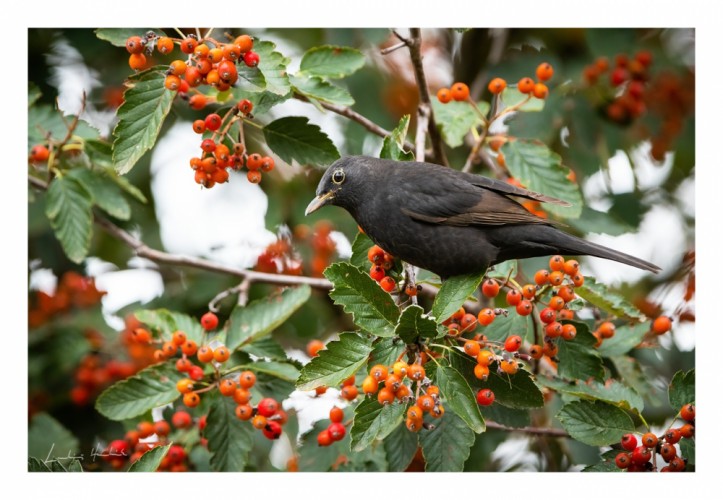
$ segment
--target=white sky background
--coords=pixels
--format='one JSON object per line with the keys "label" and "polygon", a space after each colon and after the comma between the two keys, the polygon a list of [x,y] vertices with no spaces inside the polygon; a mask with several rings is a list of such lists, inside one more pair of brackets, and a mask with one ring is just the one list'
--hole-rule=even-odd
{"label": "white sky background", "polygon": [[[718,201],[721,177],[716,145],[720,106],[714,84],[721,81],[718,21],[723,18],[720,3],[685,4],[668,0],[631,2],[611,0],[597,9],[579,9],[579,2],[568,0],[543,5],[529,0],[517,0],[514,9],[481,8],[477,2],[455,2],[455,8],[439,8],[438,1],[427,5],[423,1],[367,2],[342,19],[335,1],[295,2],[276,0],[272,14],[264,9],[243,9],[243,22],[248,25],[317,26],[381,26],[398,19],[400,24],[454,26],[472,25],[557,27],[634,25],[657,26],[696,26],[698,99],[697,123],[698,161],[701,165],[698,198],[692,184],[680,199],[691,209],[699,199],[697,226],[700,309],[697,323],[699,332],[714,332],[711,282],[718,277],[704,270],[718,268],[719,225],[712,220],[718,211],[712,204]],[[219,11],[208,9],[185,10],[178,4],[173,6],[129,1],[119,4],[68,1],[54,9],[40,1],[17,7],[23,22],[12,23],[10,39],[23,40],[26,26],[88,25],[117,26],[142,24],[209,25],[219,24]],[[641,477],[637,475],[535,475],[534,480],[536,498],[570,498],[567,494],[584,489],[586,498],[607,498],[622,491],[629,495],[665,492],[671,496],[689,494],[694,485],[703,486],[712,476],[713,468],[717,463],[712,454],[713,439],[699,439],[698,470],[694,477]],[[108,481],[123,481],[125,476],[93,475],[66,475],[51,477],[47,475],[32,484],[52,488],[45,493],[56,498],[78,498],[102,489],[104,498],[126,498],[124,488],[108,487]],[[376,488],[402,489],[412,484],[430,494],[448,494],[451,487],[472,491],[479,487],[479,476],[472,474],[428,476],[373,475]],[[713,348],[714,336],[699,333],[697,357],[699,404],[704,400],[711,404],[699,417],[699,438],[709,429],[720,403],[707,398],[720,367],[711,358],[717,350]],[[318,488],[322,475],[274,475],[274,488],[278,491],[312,491],[321,498],[325,491],[337,492],[345,498],[368,498],[365,488],[348,488],[350,476],[323,475],[324,489]],[[167,475],[145,475],[136,479],[136,485],[149,495],[183,487],[184,493],[198,495],[209,485],[180,481]],[[23,165],[25,161],[25,127],[6,120],[2,127],[13,147],[8,165]],[[5,215],[3,229],[16,233],[21,246],[6,245],[5,250],[11,262],[27,260],[24,221]],[[6,469],[22,473],[9,476],[30,487],[23,461],[13,454],[5,454],[2,459]],[[5,214],[14,214],[24,204],[25,188],[12,191],[2,199]],[[245,491],[268,491],[268,476],[250,475],[251,481],[244,481]],[[27,309],[25,292],[12,295],[6,305],[9,310],[23,311]],[[13,116],[22,117],[26,115],[25,100],[17,98],[6,102]],[[27,283],[26,267],[10,266],[12,282]],[[26,446],[22,432],[8,436],[8,446],[20,450]],[[25,428],[25,411],[21,403],[12,415],[17,428]],[[26,349],[24,336],[14,335],[9,340],[16,353]],[[27,396],[26,390],[19,384],[7,390],[19,402]],[[20,323],[10,331],[23,331],[26,327],[24,313],[11,321]],[[616,241],[603,243],[637,254],[642,247],[633,247],[634,252]],[[17,93],[17,82],[6,79],[2,84]],[[508,482],[512,476],[486,476],[486,479]],[[696,489],[696,496],[705,500],[708,489]],[[11,169],[11,175],[25,175],[22,169]],[[11,362],[21,364],[20,373],[25,366],[22,357]],[[663,227],[667,219],[660,219],[654,226]],[[303,13],[295,11],[294,7],[302,7]],[[352,476],[356,480],[370,476]],[[17,186],[26,181],[18,179]]]}

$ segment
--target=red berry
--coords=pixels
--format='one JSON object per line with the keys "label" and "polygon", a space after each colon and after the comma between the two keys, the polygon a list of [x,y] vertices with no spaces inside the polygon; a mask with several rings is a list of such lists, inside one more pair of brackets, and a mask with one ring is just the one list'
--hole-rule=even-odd
{"label": "red berry", "polygon": [[346,434],[346,430],[343,424],[339,422],[334,422],[329,425],[328,430],[330,436],[333,441],[338,441],[344,438]]}
{"label": "red berry", "polygon": [[517,306],[521,302],[522,298],[522,294],[516,289],[511,289],[506,296],[506,301],[508,305],[513,306]]}
{"label": "red berry", "polygon": [[635,464],[642,465],[649,461],[652,455],[650,450],[644,446],[637,446],[632,452],[631,460]]}
{"label": "red berry", "polygon": [[509,352],[517,352],[522,344],[522,339],[519,335],[514,335],[507,338],[504,345],[505,350]]}
{"label": "red berry", "polygon": [[270,440],[275,440],[280,438],[282,432],[282,428],[281,424],[277,421],[273,420],[268,420],[265,426],[262,430],[263,435]]}
{"label": "red berry", "polygon": [[500,285],[496,280],[492,279],[488,279],[484,281],[482,287],[482,291],[485,296],[491,298],[495,298],[498,294],[500,289]]}
{"label": "red berry", "polygon": [[695,405],[689,403],[683,406],[680,411],[680,417],[684,420],[691,422],[695,420]]}
{"label": "red berry", "polygon": [[200,380],[204,378],[204,372],[202,368],[194,365],[188,371],[189,376],[192,380],[196,380],[196,381]]}
{"label": "red berry", "polygon": [[271,398],[264,398],[258,403],[257,410],[259,414],[265,417],[270,417],[276,413],[279,409],[279,403],[275,399]]}
{"label": "red berry", "polygon": [[667,442],[671,444],[675,444],[680,441],[682,437],[681,432],[677,429],[670,429],[665,433],[664,437]]}
{"label": "red berry", "polygon": [[317,441],[319,446],[329,446],[333,441],[329,432],[326,428],[320,432],[317,437]]}
{"label": "red berry", "polygon": [[622,452],[616,456],[615,461],[617,467],[621,469],[625,469],[629,467],[632,463],[630,454]]}
{"label": "red berry", "polygon": [[554,322],[556,318],[557,314],[555,310],[549,307],[547,307],[540,312],[539,316],[541,321],[546,324],[549,324]]}
{"label": "red berry", "polygon": [[336,406],[335,406],[330,410],[329,417],[332,423],[335,423],[342,422],[343,418],[344,418],[344,414],[342,409]]}
{"label": "red berry", "polygon": [[479,405],[484,406],[488,406],[492,404],[495,400],[495,396],[493,391],[489,389],[480,389],[476,395],[476,399]]}
{"label": "red berry", "polygon": [[248,51],[243,55],[244,63],[249,67],[255,67],[259,64],[260,58],[258,54],[252,51]]}
{"label": "red berry", "polygon": [[371,278],[378,282],[379,282],[384,278],[386,274],[385,271],[382,266],[376,265],[372,265],[372,266],[369,273]]}
{"label": "red berry", "polygon": [[210,113],[212,114],[207,115],[205,119],[205,124],[207,129],[212,131],[216,131],[220,128],[222,123],[222,119],[219,115],[215,113]]}
{"label": "red berry", "polygon": [[629,74],[627,70],[621,67],[617,67],[611,72],[610,77],[610,81],[612,85],[617,87],[629,79]]}
{"label": "red berry", "polygon": [[179,410],[174,413],[171,419],[173,426],[179,429],[189,428],[192,424],[192,420],[191,415],[187,412],[183,410]]}
{"label": "red berry", "polygon": [[656,435],[651,432],[645,433],[642,437],[641,441],[642,445],[648,448],[655,448],[658,443],[658,439]]}
{"label": "red berry", "polygon": [[204,152],[211,153],[215,151],[217,145],[213,139],[208,138],[203,140],[201,144],[201,148]]}
{"label": "red berry", "polygon": [[209,311],[201,317],[201,325],[206,331],[210,331],[214,329],[218,326],[218,317],[214,313]]}
{"label": "red berry", "polygon": [[255,184],[261,183],[260,182],[262,178],[262,174],[261,172],[256,170],[252,170],[247,172],[247,180],[252,183]]}
{"label": "red berry", "polygon": [[628,433],[623,436],[621,440],[621,445],[625,450],[629,451],[633,451],[637,446],[637,439],[634,434]]}
{"label": "red berry", "polygon": [[667,332],[671,329],[672,323],[671,319],[667,316],[660,316],[653,321],[652,328],[653,332],[659,335],[663,334]]}
{"label": "red berry", "polygon": [[484,308],[479,312],[478,316],[478,320],[481,325],[486,326],[492,323],[496,317],[494,310],[489,308]]}
{"label": "red berry", "polygon": [[30,156],[30,160],[34,162],[44,162],[48,160],[49,156],[49,151],[46,146],[40,145],[36,145],[31,149]]}
{"label": "red berry", "polygon": [[396,287],[396,283],[392,277],[388,276],[383,277],[379,282],[383,290],[387,292],[392,292]]}
{"label": "red berry", "polygon": [[170,462],[174,464],[178,464],[182,462],[186,457],[186,453],[184,449],[181,445],[172,445],[169,449],[166,456]]}
{"label": "red berry", "polygon": [[532,303],[528,300],[522,300],[517,304],[516,309],[517,313],[522,316],[526,316],[532,313],[533,309]]}

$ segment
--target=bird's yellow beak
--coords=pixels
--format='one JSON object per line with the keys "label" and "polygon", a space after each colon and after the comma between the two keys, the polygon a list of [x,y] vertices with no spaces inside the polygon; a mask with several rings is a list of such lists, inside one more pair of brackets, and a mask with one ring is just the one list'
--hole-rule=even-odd
{"label": "bird's yellow beak", "polygon": [[323,206],[327,204],[328,201],[334,198],[334,191],[329,191],[321,195],[316,197],[310,202],[305,211],[305,217],[317,210]]}

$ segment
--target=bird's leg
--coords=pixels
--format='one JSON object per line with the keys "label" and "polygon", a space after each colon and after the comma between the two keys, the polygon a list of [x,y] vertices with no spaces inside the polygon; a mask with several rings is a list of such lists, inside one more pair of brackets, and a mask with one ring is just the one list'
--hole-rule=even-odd
{"label": "bird's leg", "polygon": [[[416,288],[416,269],[413,265],[406,263],[408,262],[403,262],[403,265],[405,277],[405,287],[411,285]],[[411,296],[412,302],[414,305],[418,305],[417,294]]]}

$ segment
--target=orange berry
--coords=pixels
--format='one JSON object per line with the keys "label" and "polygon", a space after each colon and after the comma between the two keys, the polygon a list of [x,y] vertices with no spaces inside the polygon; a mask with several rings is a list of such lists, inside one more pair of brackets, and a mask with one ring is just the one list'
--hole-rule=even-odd
{"label": "orange berry", "polygon": [[483,350],[478,353],[477,358],[477,363],[486,366],[488,366],[494,361],[495,357],[494,353],[488,350]]}
{"label": "orange berry", "polygon": [[182,40],[180,44],[181,51],[186,54],[192,54],[198,44],[197,39],[189,37]]}
{"label": "orange berry", "polygon": [[130,54],[129,61],[129,65],[131,69],[137,70],[141,70],[145,68],[146,64],[146,58],[144,54],[140,53]]}
{"label": "orange berry", "polygon": [[521,291],[524,298],[529,299],[533,299],[535,296],[537,292],[537,288],[535,285],[531,284],[527,284],[522,287],[522,291]]}
{"label": "orange berry", "polygon": [[162,348],[163,352],[166,357],[171,357],[175,355],[178,349],[177,345],[172,342],[165,342]]}
{"label": "orange berry", "polygon": [[407,374],[409,369],[409,365],[405,362],[400,360],[394,363],[392,369],[393,374],[397,376],[400,380],[404,378]]}
{"label": "orange berry", "polygon": [[188,393],[184,394],[183,399],[183,404],[190,408],[200,405],[200,397],[197,393],[193,392]]}
{"label": "orange berry", "polygon": [[492,323],[496,317],[494,310],[490,308],[483,308],[479,313],[477,319],[481,325],[486,326]]}
{"label": "orange berry", "polygon": [[506,88],[507,82],[503,79],[498,77],[492,79],[488,85],[488,90],[493,94],[499,94]]}
{"label": "orange berry", "polygon": [[379,283],[382,289],[389,293],[390,293],[395,290],[396,286],[396,282],[393,278],[389,276],[386,276],[380,280]]}
{"label": "orange berry", "polygon": [[249,402],[251,398],[251,394],[250,391],[242,387],[239,387],[234,390],[233,394],[233,398],[236,403],[240,405],[243,405]]}
{"label": "orange berry", "polygon": [[138,36],[132,36],[127,39],[125,44],[127,51],[131,54],[138,54],[142,52],[146,45],[144,41]]}
{"label": "orange berry", "polygon": [[612,322],[606,321],[608,322],[604,322],[599,326],[598,331],[601,337],[605,339],[610,338],[614,336],[616,327]]}
{"label": "orange berry", "polygon": [[565,305],[565,300],[558,296],[553,296],[550,300],[548,306],[552,309],[556,311],[559,311],[563,309]]}
{"label": "orange berry", "polygon": [[664,334],[670,330],[672,326],[672,320],[667,316],[660,316],[654,320],[652,326],[652,331],[658,335]]}
{"label": "orange berry", "polygon": [[264,429],[266,427],[267,421],[266,417],[257,414],[253,417],[252,422],[252,426],[257,429],[260,430]]}
{"label": "orange berry", "polygon": [[368,374],[371,376],[377,381],[381,381],[385,380],[388,376],[388,368],[383,365],[379,364],[373,366]]}
{"label": "orange berry", "polygon": [[552,271],[563,271],[565,259],[560,255],[555,255],[550,258],[549,262],[549,266]]}
{"label": "orange berry", "polygon": [[563,299],[566,303],[571,301],[575,299],[575,294],[572,287],[568,286],[564,286],[557,289],[557,296]]}
{"label": "orange berry", "polygon": [[570,324],[565,324],[562,328],[562,338],[569,341],[575,338],[577,331],[576,333],[576,328],[574,325]]}
{"label": "orange berry", "polygon": [[344,417],[344,413],[342,409],[336,406],[335,406],[330,410],[329,417],[331,422],[336,423],[342,422]]}
{"label": "orange berry", "polygon": [[481,364],[477,364],[474,368],[474,373],[475,377],[481,380],[487,380],[487,379],[489,375],[489,367]]}
{"label": "orange berry", "polygon": [[497,136],[492,138],[489,142],[489,146],[491,150],[495,152],[499,152],[501,148],[507,140],[503,137]]}
{"label": "orange berry", "polygon": [[257,171],[250,171],[248,172],[247,173],[247,179],[250,183],[257,184],[261,182],[262,176],[261,172]]}
{"label": "orange berry", "polygon": [[142,421],[137,424],[138,437],[142,439],[150,436],[155,433],[155,429],[152,422]]}
{"label": "orange berry", "polygon": [[471,340],[467,340],[464,345],[464,349],[465,353],[475,358],[479,353],[481,349],[480,345],[477,341]]}
{"label": "orange berry", "polygon": [[181,345],[181,352],[187,356],[193,356],[197,351],[197,344],[192,340],[188,340]]}
{"label": "orange berry", "polygon": [[463,331],[471,331],[476,328],[477,320],[476,316],[470,313],[466,313],[462,318],[460,322],[460,325]]}
{"label": "orange berry", "polygon": [[349,401],[353,401],[358,395],[358,390],[356,386],[352,385],[347,385],[341,388],[341,396],[345,399]]}
{"label": "orange berry", "polygon": [[562,284],[564,280],[564,274],[560,271],[553,271],[549,276],[549,283],[554,286],[558,286]]}
{"label": "orange berry", "polygon": [[185,378],[178,381],[176,385],[177,389],[180,393],[185,394],[193,391],[194,384],[192,380],[187,378]]}
{"label": "orange berry", "polygon": [[408,370],[407,375],[410,379],[416,381],[420,381],[425,378],[426,374],[424,367],[420,364],[414,364],[410,365]]}
{"label": "orange berry", "polygon": [[163,54],[168,54],[173,51],[174,44],[173,40],[168,37],[160,37],[156,43],[156,46],[159,52]]}
{"label": "orange berry", "polygon": [[584,283],[584,277],[582,274],[578,273],[571,277],[571,280],[574,286],[577,287],[582,286]]}
{"label": "orange berry", "polygon": [[230,396],[234,395],[237,387],[235,382],[231,379],[227,378],[222,380],[219,384],[219,390],[223,396]]}
{"label": "orange berry", "polygon": [[684,420],[691,422],[695,420],[695,405],[690,403],[683,406],[680,411],[680,417]]}
{"label": "orange berry", "polygon": [[539,65],[536,70],[536,75],[539,81],[546,81],[553,77],[554,72],[553,67],[549,63],[545,62]]}
{"label": "orange berry", "polygon": [[187,338],[186,334],[182,331],[178,330],[173,333],[172,337],[172,341],[176,346],[180,346],[184,344],[186,342]]}
{"label": "orange berry", "polygon": [[447,88],[442,88],[437,91],[437,97],[440,102],[444,104],[449,103],[452,99],[452,95],[449,89]]}
{"label": "orange berry", "polygon": [[573,276],[577,274],[580,266],[578,260],[571,259],[564,262],[563,267],[563,272],[569,276]]}
{"label": "orange berry", "polygon": [[530,77],[525,77],[520,79],[517,85],[518,91],[524,94],[528,94],[534,91],[535,83]]}
{"label": "orange berry", "polygon": [[539,359],[541,358],[543,354],[543,350],[542,346],[535,344],[534,344],[530,346],[529,351],[530,356],[534,359]]}
{"label": "orange berry", "polygon": [[240,49],[242,53],[250,52],[253,48],[253,38],[248,35],[242,35],[237,37],[236,37],[234,41],[234,45],[237,45]]}
{"label": "orange berry", "polygon": [[250,405],[246,404],[242,404],[236,407],[235,412],[236,417],[243,421],[246,421],[252,418],[253,414],[253,409]]}
{"label": "orange berry", "polygon": [[228,348],[222,345],[213,351],[213,357],[216,362],[222,363],[228,360],[230,356],[230,352]]}
{"label": "orange berry", "polygon": [[501,360],[500,367],[502,371],[510,375],[515,374],[519,368],[517,362],[514,360]]}
{"label": "orange berry", "polygon": [[395,398],[400,400],[404,402],[408,401],[411,397],[412,396],[411,389],[406,385],[402,384],[395,392]]}
{"label": "orange berry", "polygon": [[541,83],[536,83],[533,88],[533,92],[532,92],[534,96],[535,97],[539,99],[545,99],[549,94],[549,90],[547,86],[545,84]]}
{"label": "orange berry", "polygon": [[362,392],[366,395],[371,395],[376,393],[379,389],[379,383],[372,375],[368,375],[363,381],[362,386]]}
{"label": "orange berry", "polygon": [[385,386],[379,390],[377,397],[378,402],[383,405],[387,405],[392,403],[395,398],[394,392],[389,388]]}
{"label": "orange berry", "polygon": [[317,356],[319,351],[323,349],[325,345],[321,340],[315,339],[309,342],[306,347],[306,351],[309,356],[313,357]]}
{"label": "orange berry", "polygon": [[466,84],[459,82],[452,85],[450,92],[452,97],[456,101],[464,101],[468,99],[469,95],[469,88]]}
{"label": "orange berry", "polygon": [[428,412],[432,410],[435,406],[435,402],[432,396],[428,395],[424,395],[417,398],[416,405],[424,412]]}
{"label": "orange berry", "polygon": [[197,357],[200,362],[207,363],[214,359],[214,351],[208,346],[203,346],[198,349],[197,353]]}
{"label": "orange berry", "polygon": [[534,276],[534,280],[537,285],[542,286],[548,283],[550,274],[548,270],[544,269],[541,269],[536,272]]}

